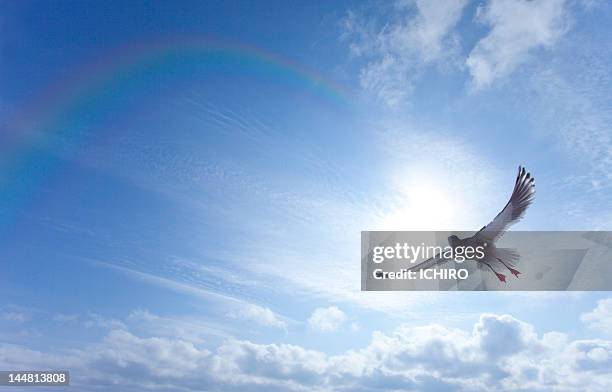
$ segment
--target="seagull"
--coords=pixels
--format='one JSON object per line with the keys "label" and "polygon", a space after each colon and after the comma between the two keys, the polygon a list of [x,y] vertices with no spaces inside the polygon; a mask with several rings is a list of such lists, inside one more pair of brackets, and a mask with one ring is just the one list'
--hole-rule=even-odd
{"label": "seagull", "polygon": [[[498,215],[488,224],[480,229],[477,233],[470,237],[461,239],[454,235],[448,236],[448,243],[453,248],[460,246],[484,247],[484,255],[481,259],[475,260],[479,269],[493,272],[500,281],[506,283],[506,277],[502,272],[508,271],[518,278],[521,272],[517,270],[515,264],[520,257],[514,249],[502,249],[496,248],[495,243],[507,230],[510,226],[522,219],[528,206],[532,203],[535,195],[535,179],[523,167],[519,166],[513,191],[508,202]],[[440,254],[408,269],[418,271],[419,270],[432,268],[452,260],[451,258],[444,258]]]}

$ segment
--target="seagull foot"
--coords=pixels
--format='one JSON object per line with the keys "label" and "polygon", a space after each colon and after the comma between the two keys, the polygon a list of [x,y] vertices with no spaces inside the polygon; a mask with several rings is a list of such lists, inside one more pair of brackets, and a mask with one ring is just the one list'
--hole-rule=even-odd
{"label": "seagull foot", "polygon": [[495,273],[498,278],[500,281],[505,283],[506,281],[506,276],[500,273],[496,273],[498,272]]}
{"label": "seagull foot", "polygon": [[510,271],[517,279],[518,277],[521,273],[521,272],[513,268],[509,268]]}

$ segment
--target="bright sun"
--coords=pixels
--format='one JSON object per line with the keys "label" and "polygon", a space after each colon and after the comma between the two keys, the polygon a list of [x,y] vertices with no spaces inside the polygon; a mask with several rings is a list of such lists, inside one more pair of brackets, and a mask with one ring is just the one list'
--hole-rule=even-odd
{"label": "bright sun", "polygon": [[384,212],[380,225],[381,230],[442,230],[456,228],[458,212],[456,208],[460,207],[451,194],[441,186],[430,181],[419,179],[413,179],[398,187],[396,195],[392,198],[393,202],[389,209]]}

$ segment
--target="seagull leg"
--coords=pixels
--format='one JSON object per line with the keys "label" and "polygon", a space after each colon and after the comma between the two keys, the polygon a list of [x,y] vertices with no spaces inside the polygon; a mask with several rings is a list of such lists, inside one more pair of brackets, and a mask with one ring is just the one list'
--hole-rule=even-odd
{"label": "seagull leg", "polygon": [[522,273],[521,272],[513,268],[508,266],[502,259],[496,257],[496,259],[502,263],[514,276],[518,278],[518,275]]}
{"label": "seagull leg", "polygon": [[505,275],[502,274],[495,271],[491,265],[489,263],[482,261],[484,264],[488,266],[491,270],[497,277],[500,281],[505,283],[506,282],[506,278]]}

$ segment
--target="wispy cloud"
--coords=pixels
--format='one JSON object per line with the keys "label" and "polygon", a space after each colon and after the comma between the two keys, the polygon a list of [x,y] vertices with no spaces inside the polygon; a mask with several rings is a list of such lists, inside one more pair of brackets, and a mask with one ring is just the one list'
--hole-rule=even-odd
{"label": "wispy cloud", "polygon": [[[398,1],[389,6],[363,12],[351,10],[345,19],[343,37],[348,41],[351,57],[365,61],[359,76],[361,87],[393,108],[406,101],[416,83],[428,68],[461,70],[468,69],[474,90],[480,90],[509,75],[539,50],[552,48],[570,28],[572,23],[570,2],[566,0],[535,0],[531,1],[489,0],[478,7],[475,15],[464,15],[468,0],[447,1]],[[480,26],[485,26],[490,30],[478,39],[472,49],[465,50],[458,27],[464,17],[470,22],[462,28],[479,32]]]}
{"label": "wispy cloud", "polygon": [[557,201],[570,219],[575,220],[574,226],[579,225],[589,229],[610,229],[610,209],[612,205],[609,196],[612,185],[612,148],[612,113],[609,107],[612,89],[612,81],[609,70],[609,60],[612,50],[607,36],[590,36],[588,26],[576,26],[574,35],[558,45],[554,60],[545,66],[540,67],[524,80],[518,94],[531,94],[529,114],[535,126],[534,134],[555,146],[556,158],[566,163],[566,167],[558,176],[559,180],[555,186],[559,189]]}
{"label": "wispy cloud", "polygon": [[228,295],[219,293],[168,278],[154,275],[150,273],[139,271],[118,265],[97,261],[90,261],[92,264],[114,270],[120,272],[158,287],[164,288],[186,294],[207,299],[217,300],[231,304],[247,305],[249,303],[242,300]]}
{"label": "wispy cloud", "polygon": [[238,331],[225,323],[208,320],[204,317],[197,317],[196,315],[184,316],[164,316],[152,313],[144,309],[139,309],[130,313],[124,322],[132,332],[136,331],[149,336],[172,338],[180,337],[181,339],[194,344],[200,344],[210,340],[210,337],[217,337],[226,339],[231,337],[233,333],[237,333]]}
{"label": "wispy cloud", "polygon": [[[268,308],[230,295],[224,294],[168,277],[159,276],[146,272],[139,271],[118,265],[96,261],[91,261],[93,264],[114,270],[150,284],[156,286],[210,301],[221,303],[227,308],[231,309],[228,315],[235,319],[253,321],[262,326],[272,327],[286,329],[287,321],[294,321],[289,318],[277,314]],[[144,317],[151,314],[141,312],[133,316],[147,319]]]}
{"label": "wispy cloud", "polygon": [[460,19],[467,0],[437,1],[416,0],[418,1],[398,1],[394,2],[389,13],[384,16],[387,20],[383,23],[377,23],[372,14],[362,15],[356,12],[350,12],[344,22],[345,29],[344,36],[350,40],[350,48],[353,56],[366,58],[366,64],[360,72],[360,82],[363,89],[371,92],[391,107],[397,106],[404,100],[411,90],[413,81],[417,79],[425,67],[447,61],[455,55],[458,47],[458,39],[453,30]]}
{"label": "wispy cloud", "polygon": [[466,63],[472,76],[474,87],[478,89],[488,86],[494,81],[507,75],[528,59],[529,54],[538,49],[547,48],[555,44],[569,28],[570,21],[565,0],[536,0],[530,1],[490,0],[485,5],[478,8],[476,20],[490,27],[490,32],[478,42],[467,58]]}
{"label": "wispy cloud", "polygon": [[8,321],[20,322],[19,323],[27,321],[29,317],[26,313],[14,311],[10,311],[0,314],[0,318],[1,318]]}

